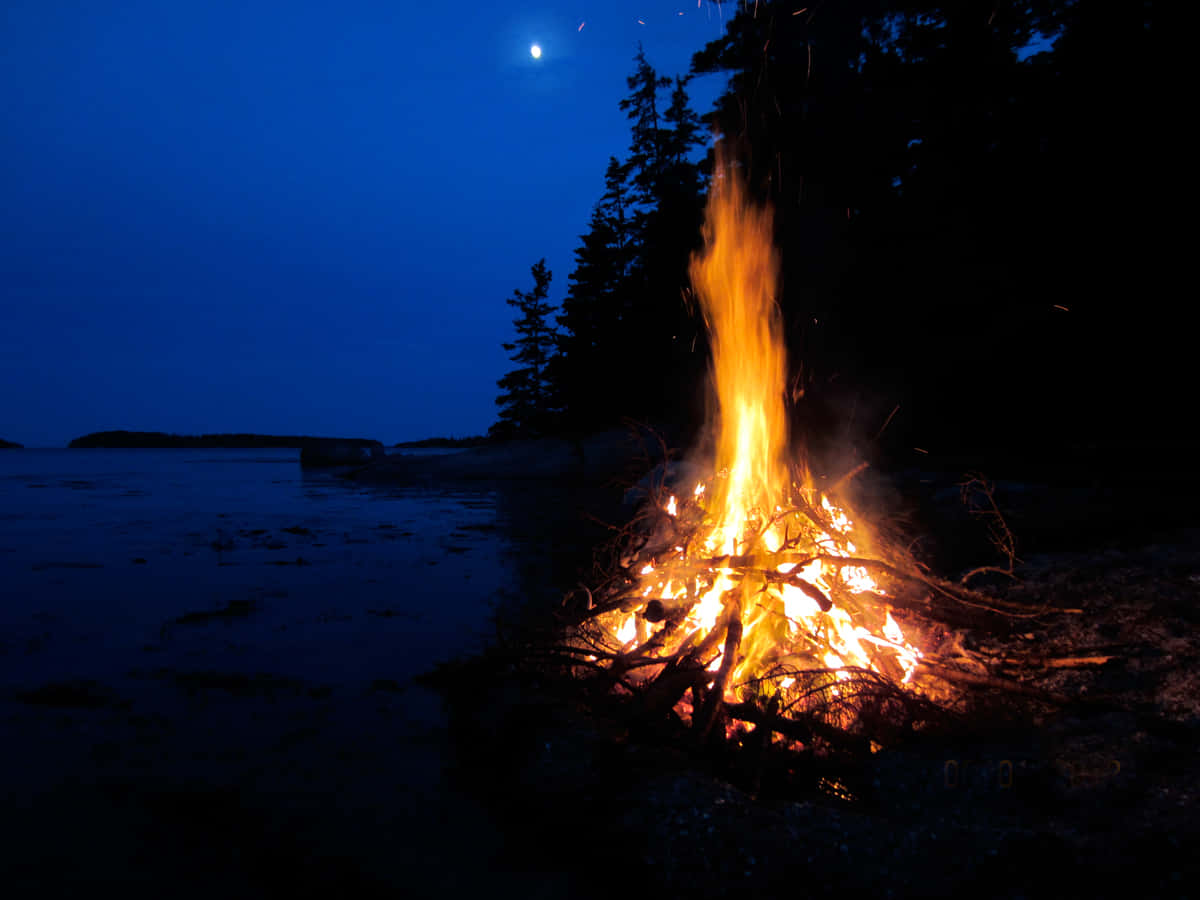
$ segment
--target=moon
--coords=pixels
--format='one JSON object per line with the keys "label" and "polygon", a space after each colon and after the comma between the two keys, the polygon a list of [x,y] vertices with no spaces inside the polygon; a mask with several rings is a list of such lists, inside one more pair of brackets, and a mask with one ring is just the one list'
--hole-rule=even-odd
{"label": "moon", "polygon": [[530,46],[530,54],[532,58],[537,59],[541,57],[542,53],[542,48],[536,43]]}

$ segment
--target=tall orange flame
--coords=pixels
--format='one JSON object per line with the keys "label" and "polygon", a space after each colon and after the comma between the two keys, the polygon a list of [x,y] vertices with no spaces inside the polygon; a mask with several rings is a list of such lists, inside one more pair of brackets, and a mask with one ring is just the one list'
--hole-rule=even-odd
{"label": "tall orange flame", "polygon": [[786,483],[782,456],[787,435],[783,397],[786,367],[781,318],[775,298],[778,262],[774,248],[771,210],[751,204],[736,169],[728,163],[719,144],[717,166],[710,189],[704,228],[705,251],[691,260],[690,273],[711,337],[713,379],[718,407],[716,470],[729,474],[718,482],[715,500],[722,553],[737,553],[735,543],[744,536],[748,510],[774,510]]}

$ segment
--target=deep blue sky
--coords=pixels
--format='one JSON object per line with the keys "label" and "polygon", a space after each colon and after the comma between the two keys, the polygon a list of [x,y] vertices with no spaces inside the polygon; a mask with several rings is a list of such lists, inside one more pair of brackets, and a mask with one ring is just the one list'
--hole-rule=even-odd
{"label": "deep blue sky", "polygon": [[[494,420],[495,381],[510,367],[500,343],[511,338],[511,292],[531,286],[530,266],[543,255],[554,273],[551,299],[560,300],[610,155],[624,156],[630,137],[620,109],[638,40],[661,75],[685,73],[692,53],[722,32],[721,12],[707,0],[586,0],[463,4],[444,14],[437,4],[373,0],[120,0],[7,0],[0,13],[0,438],[53,447],[89,431],[120,428],[196,433],[227,431],[363,436],[390,441],[484,432]],[[724,82],[712,77],[693,84],[693,106],[704,113]],[[545,51],[537,61],[528,52],[536,41]]]}

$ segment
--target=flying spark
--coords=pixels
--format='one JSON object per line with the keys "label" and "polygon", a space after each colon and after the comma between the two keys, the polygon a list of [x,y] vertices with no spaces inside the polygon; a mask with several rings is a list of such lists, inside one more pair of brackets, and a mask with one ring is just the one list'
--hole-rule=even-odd
{"label": "flying spark", "polygon": [[882,435],[883,431],[887,428],[895,414],[899,411],[900,406],[898,403],[889,414],[883,425],[877,433],[874,440],[877,440]]}

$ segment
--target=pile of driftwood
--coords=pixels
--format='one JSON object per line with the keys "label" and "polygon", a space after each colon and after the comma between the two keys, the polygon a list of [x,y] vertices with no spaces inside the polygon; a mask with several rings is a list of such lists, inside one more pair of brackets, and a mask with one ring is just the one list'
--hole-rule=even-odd
{"label": "pile of driftwood", "polygon": [[[932,575],[896,544],[876,538],[867,552],[851,555],[828,539],[838,534],[820,494],[794,490],[791,504],[758,525],[760,535],[773,526],[786,537],[772,552],[751,536],[737,555],[714,557],[692,552],[710,524],[699,494],[671,501],[661,485],[598,558],[591,584],[581,584],[564,598],[559,636],[549,654],[586,685],[591,695],[620,705],[628,722],[672,730],[702,747],[735,746],[762,756],[772,746],[809,754],[864,754],[924,730],[949,725],[964,707],[964,696],[982,689],[1059,704],[1066,700],[1001,674],[1022,667],[1092,665],[1104,659],[993,660],[969,647],[980,634],[1012,631],[1049,611],[1008,603],[967,583],[985,573],[1013,574],[1014,542],[996,509],[986,480],[968,479],[963,495],[972,494],[975,512],[989,520],[994,544],[1007,556],[1008,565],[973,570],[954,582]],[[816,560],[833,568],[867,570],[884,590],[887,604],[921,651],[915,670],[905,675],[886,653],[872,659],[871,665],[830,667],[822,663],[822,634],[802,631],[797,645],[781,649],[762,670],[732,682],[750,609],[783,583],[800,589],[828,613],[835,606],[851,611],[856,621],[878,623],[881,614],[834,577],[829,591],[795,574]],[[683,635],[691,608],[711,584],[718,569],[738,585],[725,593],[721,617],[708,632]],[[668,601],[646,594],[648,564],[660,580],[689,584],[686,592]],[[612,621],[635,614],[641,640],[621,640],[613,634]],[[840,509],[847,503],[835,494],[848,478],[829,489]]]}

